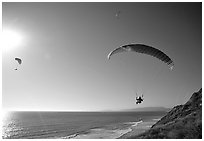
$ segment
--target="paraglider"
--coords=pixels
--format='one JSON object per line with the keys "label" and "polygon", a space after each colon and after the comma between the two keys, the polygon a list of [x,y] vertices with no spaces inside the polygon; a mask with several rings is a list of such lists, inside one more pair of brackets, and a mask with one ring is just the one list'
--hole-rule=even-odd
{"label": "paraglider", "polygon": [[[18,64],[17,65],[20,65],[22,62],[23,61],[19,58],[15,58],[15,60],[16,60]],[[16,66],[15,70],[17,70],[17,66]]]}
{"label": "paraglider", "polygon": [[110,59],[110,57],[114,54],[122,52],[127,52],[132,51],[134,52],[146,54],[157,58],[165,63],[169,66],[170,70],[173,70],[174,64],[174,63],[171,58],[170,58],[164,53],[158,49],[155,48],[147,45],[141,44],[127,44],[129,45],[124,45],[119,47],[112,51],[108,54],[108,59]]}
{"label": "paraglider", "polygon": [[119,19],[121,12],[122,11],[117,11],[115,15],[117,19]]}
{"label": "paraglider", "polygon": [[138,104],[142,103],[142,102],[144,99],[143,95],[141,96],[137,96],[137,92],[136,94],[136,104]]}

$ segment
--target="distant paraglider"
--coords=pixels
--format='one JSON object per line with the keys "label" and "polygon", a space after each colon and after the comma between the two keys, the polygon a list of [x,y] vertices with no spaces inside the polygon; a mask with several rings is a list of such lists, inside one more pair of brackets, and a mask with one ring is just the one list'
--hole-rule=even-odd
{"label": "distant paraglider", "polygon": [[111,51],[108,55],[108,59],[110,59],[110,57],[114,54],[122,52],[125,52],[134,51],[134,52],[146,54],[157,58],[165,63],[169,66],[170,70],[173,70],[174,64],[174,63],[171,58],[169,58],[166,54],[159,50],[153,47],[142,44],[127,44],[129,45],[124,45],[115,49],[116,50]]}
{"label": "distant paraglider", "polygon": [[22,64],[22,60],[19,58],[15,58],[15,60],[16,60],[18,64],[16,66],[15,70],[19,70],[17,68],[18,65]]}
{"label": "distant paraglider", "polygon": [[116,18],[119,19],[121,12],[122,11],[117,11],[115,15]]}

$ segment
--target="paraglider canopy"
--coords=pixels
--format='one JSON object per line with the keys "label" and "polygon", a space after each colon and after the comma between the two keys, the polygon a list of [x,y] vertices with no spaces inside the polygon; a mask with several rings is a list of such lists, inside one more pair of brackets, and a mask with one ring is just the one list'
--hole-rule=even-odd
{"label": "paraglider canopy", "polygon": [[22,61],[20,58],[15,58],[15,60],[16,60],[18,64],[16,66],[15,70],[18,70],[17,67],[19,65],[23,62]]}
{"label": "paraglider canopy", "polygon": [[108,59],[110,59],[110,57],[114,54],[116,54],[122,52],[128,52],[132,51],[135,52],[149,55],[157,58],[168,65],[170,70],[172,70],[174,66],[174,63],[171,58],[166,55],[165,53],[160,50],[150,46],[142,44],[127,44],[129,45],[124,45],[119,47],[112,51],[108,54]]}
{"label": "paraglider canopy", "polygon": [[22,62],[23,61],[19,58],[15,58],[15,59],[20,65]]}

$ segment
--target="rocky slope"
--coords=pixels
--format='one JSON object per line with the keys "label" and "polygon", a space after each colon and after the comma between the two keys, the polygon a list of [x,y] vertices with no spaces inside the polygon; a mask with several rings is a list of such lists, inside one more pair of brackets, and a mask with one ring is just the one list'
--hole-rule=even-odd
{"label": "rocky slope", "polygon": [[147,131],[146,132],[136,136],[132,136],[128,138],[150,139],[197,139],[201,139],[202,137],[202,89],[201,89],[197,92],[193,93],[193,94],[189,100],[189,101],[184,104],[185,105],[180,105],[176,106],[170,111]]}

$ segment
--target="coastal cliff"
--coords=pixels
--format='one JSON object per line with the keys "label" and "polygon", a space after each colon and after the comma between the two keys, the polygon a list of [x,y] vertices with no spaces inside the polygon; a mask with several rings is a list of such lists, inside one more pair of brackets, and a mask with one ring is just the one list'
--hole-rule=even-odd
{"label": "coastal cliff", "polygon": [[136,139],[201,139],[202,137],[202,89],[201,89],[197,92],[193,93],[190,99],[184,105],[180,105],[176,106],[171,110],[147,131],[139,135],[131,136],[127,138]]}

